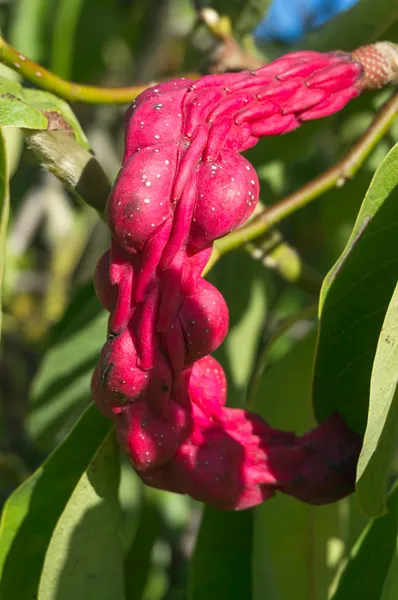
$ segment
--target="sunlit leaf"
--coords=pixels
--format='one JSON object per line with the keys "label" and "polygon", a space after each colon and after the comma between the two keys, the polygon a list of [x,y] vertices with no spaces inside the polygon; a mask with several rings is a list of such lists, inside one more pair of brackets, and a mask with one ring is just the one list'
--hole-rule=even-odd
{"label": "sunlit leaf", "polygon": [[44,112],[49,118],[49,114],[54,113],[58,114],[64,118],[66,122],[70,125],[77,140],[84,148],[89,149],[90,147],[86,136],[82,128],[68,103],[62,99],[49,92],[42,90],[24,88],[23,93],[24,98],[29,105]]}
{"label": "sunlit leaf", "polygon": [[396,287],[386,314],[376,351],[371,380],[369,414],[363,445],[357,469],[357,491],[359,503],[366,514],[370,517],[378,516],[386,511],[386,503],[392,456],[397,444],[398,420],[398,287]]}
{"label": "sunlit leaf", "polygon": [[33,383],[30,396],[31,410],[28,419],[28,425],[31,435],[45,447],[51,444],[54,435],[59,435],[59,428],[68,425],[68,415],[78,415],[91,400],[90,380],[102,346],[105,340],[108,315],[102,310],[91,282],[76,294],[63,318],[54,331],[52,338]]}
{"label": "sunlit leaf", "polygon": [[396,485],[389,498],[388,505],[391,512],[384,516],[372,520],[366,528],[350,552],[344,567],[337,576],[333,584],[330,600],[351,600],[355,599],[368,600],[380,600],[386,576],[396,552],[397,534],[396,512],[398,504],[398,487]]}
{"label": "sunlit leaf", "polygon": [[[49,543],[60,516],[64,510],[72,493],[110,428],[110,422],[102,417],[97,408],[93,405],[89,407],[70,434],[41,467],[12,494],[5,505],[0,525],[0,597],[10,600],[31,600],[37,593],[40,576]],[[21,578],[21,563],[25,574]]]}
{"label": "sunlit leaf", "polygon": [[[47,91],[23,87],[17,82],[0,76],[0,126],[42,130],[49,127],[52,129],[70,127],[77,140],[84,148],[89,149],[89,143],[69,104],[62,99]],[[63,118],[67,125],[60,120],[57,115]]]}
{"label": "sunlit leaf", "polygon": [[371,371],[380,332],[387,307],[396,284],[398,268],[398,256],[396,250],[396,241],[398,233],[397,207],[398,195],[398,172],[396,166],[398,158],[398,146],[394,146],[377,170],[362,205],[350,238],[344,251],[325,279],[321,294],[320,309],[320,327],[313,383],[313,400],[317,419],[323,420],[336,411],[343,415],[350,426],[360,432],[364,431],[367,419]]}
{"label": "sunlit leaf", "polygon": [[21,87],[18,83],[0,77],[0,126],[5,127],[18,127],[30,129],[46,129],[48,121],[44,114],[41,111],[25,102],[23,92]]}
{"label": "sunlit leaf", "polygon": [[393,555],[383,588],[381,598],[381,600],[395,600],[398,596],[398,542],[393,550]]}
{"label": "sunlit leaf", "polygon": [[113,429],[99,447],[72,493],[54,529],[45,557],[39,587],[39,598],[43,600],[69,600],[73,598],[87,598],[94,597],[99,600],[124,600],[123,553],[120,534],[121,518],[121,510],[118,499],[119,473],[119,452]]}

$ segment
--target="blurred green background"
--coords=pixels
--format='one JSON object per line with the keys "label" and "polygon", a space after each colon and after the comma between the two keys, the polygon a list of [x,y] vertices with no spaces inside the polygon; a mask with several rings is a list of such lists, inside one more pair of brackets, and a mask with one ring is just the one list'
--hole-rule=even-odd
{"label": "blurred green background", "polygon": [[[4,293],[4,309],[0,369],[0,502],[41,463],[65,437],[90,402],[89,380],[105,335],[107,317],[96,300],[91,281],[96,262],[109,245],[108,232],[93,210],[74,199],[52,175],[41,170],[33,154],[24,147],[19,129],[5,129],[11,169],[11,208]],[[313,509],[284,496],[240,515],[207,510],[192,560],[203,506],[184,497],[144,489],[123,458],[121,462],[120,500],[123,508],[123,523],[118,525],[122,549],[126,600],[200,600],[208,598],[323,600],[334,575],[366,522],[352,500],[345,500],[332,507]],[[184,0],[1,0],[0,5],[0,28],[3,36],[20,51],[62,77],[77,82],[105,86],[132,85],[191,71],[203,72],[217,41],[202,27],[197,27],[192,1]],[[226,298],[230,311],[231,325],[228,339],[216,354],[228,374],[229,405],[255,407],[272,425],[304,432],[314,423],[309,402],[315,339],[314,317],[305,316],[269,348],[267,343],[281,319],[312,306],[317,296],[281,277],[275,261],[257,260],[241,249],[224,256],[208,276]],[[309,124],[285,138],[265,139],[247,154],[260,175],[262,204],[272,204],[335,163],[364,131],[388,93],[382,92],[360,98],[335,117]],[[320,281],[342,251],[375,168],[398,137],[398,125],[394,126],[353,180],[294,215],[280,228],[283,236]],[[358,3],[354,29],[351,12],[301,42],[301,46],[350,49],[358,44],[383,38],[397,41],[396,14],[388,1]],[[75,103],[73,107],[95,153],[112,181],[118,172],[123,146],[123,106],[92,106]],[[266,11],[267,1],[217,1],[211,5],[232,17],[240,41],[248,50],[254,46],[249,34]],[[287,51],[284,46],[270,45],[261,50],[263,61]],[[72,598],[74,587],[65,590],[45,597]],[[17,79],[19,75],[0,65],[0,76]],[[78,549],[85,529],[67,542]],[[95,553],[96,539],[86,551]]]}

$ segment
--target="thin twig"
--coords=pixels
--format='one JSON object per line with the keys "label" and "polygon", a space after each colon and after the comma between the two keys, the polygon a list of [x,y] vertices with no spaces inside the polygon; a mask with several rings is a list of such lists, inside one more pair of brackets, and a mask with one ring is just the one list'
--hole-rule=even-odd
{"label": "thin twig", "polygon": [[332,167],[296,191],[274,205],[266,209],[246,225],[238,229],[224,238],[216,242],[212,256],[207,268],[208,271],[222,255],[260,236],[297,210],[305,206],[334,187],[343,185],[346,180],[352,178],[363,164],[366,159],[389,129],[394,121],[398,111],[398,92],[395,92],[388,102],[383,106],[366,132],[344,157]]}
{"label": "thin twig", "polygon": [[198,17],[204,24],[212,35],[221,41],[229,41],[232,37],[232,27],[230,19],[226,16],[221,16],[217,11],[210,7],[204,6],[203,7],[202,2],[195,2],[198,15]]}
{"label": "thin twig", "polygon": [[252,242],[245,244],[244,249],[256,260],[260,260],[265,267],[274,271],[285,281],[291,284],[295,284],[304,291],[312,296],[318,296],[322,283],[322,277],[309,265],[304,262],[296,249],[286,242],[281,234],[278,230],[273,230],[272,232],[268,232],[254,243]]}
{"label": "thin twig", "polygon": [[247,52],[234,37],[230,18],[225,15],[220,15],[217,11],[210,7],[204,7],[200,1],[196,7],[198,18],[198,22],[202,22],[206,27],[210,34],[220,42],[211,60],[209,67],[210,73],[222,73],[227,71],[254,70],[263,66],[263,61],[261,57],[256,55],[251,52]]}
{"label": "thin twig", "polygon": [[[156,84],[157,82],[148,83],[144,85],[113,88],[98,87],[83,85],[67,81],[58,76],[31,60],[7,43],[4,39],[0,37],[0,62],[22,75],[28,81],[32,82],[40,88],[53,93],[69,101],[76,101],[93,104],[128,104],[142,92],[149,87]],[[183,76],[197,80],[201,75],[194,73],[189,73]]]}

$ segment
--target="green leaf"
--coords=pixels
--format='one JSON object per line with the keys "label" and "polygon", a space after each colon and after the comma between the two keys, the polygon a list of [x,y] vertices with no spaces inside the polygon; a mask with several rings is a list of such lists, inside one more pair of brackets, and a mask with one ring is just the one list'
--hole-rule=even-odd
{"label": "green leaf", "polygon": [[352,600],[356,599],[367,600],[380,600],[385,580],[396,550],[397,533],[396,512],[398,505],[398,488],[396,484],[389,497],[388,506],[390,511],[387,515],[372,520],[351,550],[343,569],[339,573],[333,584],[330,600]]}
{"label": "green leaf", "polygon": [[31,435],[44,447],[52,446],[55,434],[57,440],[64,432],[62,426],[70,426],[67,417],[81,412],[86,404],[91,401],[90,386],[91,375],[98,360],[101,348],[105,342],[108,314],[102,310],[91,282],[77,293],[59,324],[55,329],[50,343],[33,382],[30,397],[31,408],[28,418],[28,428]]}
{"label": "green leaf", "polygon": [[2,290],[5,264],[6,252],[7,230],[9,214],[9,183],[8,166],[6,152],[6,143],[1,128],[0,129],[0,334],[1,336],[2,314]]}
{"label": "green leaf", "polygon": [[398,233],[397,205],[398,199],[398,171],[396,167],[398,158],[398,144],[389,153],[376,171],[362,205],[350,238],[344,251],[325,279],[320,297],[320,327],[313,382],[313,400],[317,419],[322,421],[335,412],[339,412],[353,429],[363,433],[366,425],[368,409],[371,371],[380,332],[386,310],[396,284],[398,268],[398,258],[396,250],[396,241]]}
{"label": "green leaf", "polygon": [[[6,144],[6,150],[9,172],[9,179],[12,178],[19,165],[23,147],[23,137],[21,131],[16,128],[8,128],[3,128],[3,134]],[[12,82],[12,81],[17,82],[19,78],[17,73],[16,73],[9,68],[2,64],[0,64],[0,81],[4,78],[8,84]]]}
{"label": "green leaf", "polygon": [[39,585],[39,599],[44,600],[69,600],[73,598],[96,598],[96,600],[124,600],[123,553],[120,534],[121,511],[118,499],[119,475],[120,465],[118,447],[113,429],[101,444],[75,488],[64,510],[57,523],[47,550]]}
{"label": "green leaf", "polygon": [[16,128],[4,128],[2,133],[5,140],[8,161],[9,171],[9,179],[11,179],[17,170],[19,166],[22,153],[23,149],[23,136],[20,130]]}
{"label": "green leaf", "polygon": [[[4,127],[17,127],[21,128],[43,130],[47,129],[49,125],[54,128],[54,115],[60,115],[72,129],[77,141],[86,149],[90,148],[88,141],[69,104],[62,99],[47,91],[30,88],[23,88],[18,82],[10,80],[4,77],[0,77],[0,125]],[[62,128],[62,124],[55,124],[58,128]],[[48,122],[50,118],[53,122]]]}
{"label": "green leaf", "polygon": [[20,85],[14,81],[11,81],[1,77],[0,80],[0,126],[5,127],[17,127],[29,129],[47,129],[48,120],[41,111],[25,102],[22,89]]}
{"label": "green leaf", "polygon": [[80,145],[86,149],[90,149],[90,146],[86,136],[70,106],[67,102],[55,95],[47,91],[28,88],[24,88],[23,92],[24,98],[29,105],[34,107],[38,110],[57,114],[61,115],[72,128],[75,136]]}
{"label": "green leaf", "polygon": [[391,561],[390,566],[383,588],[382,593],[381,600],[395,600],[398,596],[398,548],[397,543],[393,551],[393,556]]}
{"label": "green leaf", "polygon": [[376,352],[371,379],[369,412],[363,445],[357,469],[357,490],[358,500],[365,514],[371,517],[376,517],[386,512],[386,503],[392,456],[395,451],[398,429],[398,286],[397,285],[387,311]]}
{"label": "green leaf", "polygon": [[189,582],[188,600],[219,600],[224,597],[230,600],[241,600],[251,598],[251,577],[251,556],[253,529],[253,510],[238,512],[224,512],[206,507],[204,513],[192,561]]}
{"label": "green leaf", "polygon": [[[283,494],[278,495],[255,509],[253,556],[253,600],[309,600],[323,600],[327,595],[327,590],[344,547],[344,541],[341,536],[340,517],[340,504],[316,507],[305,504]],[[312,332],[264,374],[256,394],[254,408],[273,427],[303,433],[314,426],[310,402],[311,377],[316,335]]]}
{"label": "green leaf", "polygon": [[[37,595],[40,576],[48,546],[59,518],[82,475],[90,463],[97,449],[110,430],[110,422],[103,417],[95,406],[91,404],[70,434],[38,470],[11,495],[5,505],[0,526],[0,597],[9,600],[30,600]],[[21,577],[21,565],[23,565],[23,577]]]}

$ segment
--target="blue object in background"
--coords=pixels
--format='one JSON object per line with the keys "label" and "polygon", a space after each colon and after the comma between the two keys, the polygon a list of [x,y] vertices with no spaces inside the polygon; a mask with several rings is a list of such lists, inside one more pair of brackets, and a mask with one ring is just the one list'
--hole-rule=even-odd
{"label": "blue object in background", "polygon": [[357,3],[359,0],[273,0],[271,5],[264,19],[257,27],[254,32],[255,39],[260,42],[275,41],[281,41],[287,43],[293,43],[302,37],[306,32],[323,24],[341,12],[347,10]]}

